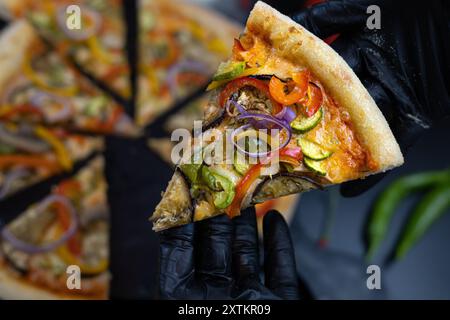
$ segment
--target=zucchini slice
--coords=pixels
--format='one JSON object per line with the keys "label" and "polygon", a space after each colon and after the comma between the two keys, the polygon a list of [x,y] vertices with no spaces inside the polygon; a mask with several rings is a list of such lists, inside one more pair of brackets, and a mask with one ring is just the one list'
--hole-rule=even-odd
{"label": "zucchini slice", "polygon": [[301,133],[304,133],[313,129],[321,120],[323,116],[323,110],[324,109],[320,108],[319,109],[313,116],[309,117],[298,117],[291,123],[291,127]]}
{"label": "zucchini slice", "polygon": [[331,156],[332,152],[324,149],[318,144],[303,137],[299,137],[297,140],[298,145],[300,146],[304,155],[309,158],[313,160],[323,160]]}
{"label": "zucchini slice", "polygon": [[216,73],[213,77],[213,81],[219,81],[231,79],[236,77],[240,75],[245,69],[246,63],[244,62],[226,62],[220,64]]}
{"label": "zucchini slice", "polygon": [[306,167],[315,173],[321,176],[325,176],[327,173],[323,167],[321,161],[314,160],[306,157],[303,160]]}

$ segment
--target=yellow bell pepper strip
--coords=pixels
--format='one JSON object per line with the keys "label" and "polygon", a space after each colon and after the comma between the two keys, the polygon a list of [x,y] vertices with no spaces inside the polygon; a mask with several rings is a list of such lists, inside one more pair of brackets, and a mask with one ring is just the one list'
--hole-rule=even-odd
{"label": "yellow bell pepper strip", "polygon": [[113,59],[111,55],[101,47],[96,36],[91,36],[93,37],[89,37],[86,41],[87,46],[88,46],[96,60],[100,61],[102,63],[109,64],[113,62]]}
{"label": "yellow bell pepper strip", "polygon": [[219,38],[216,37],[211,40],[206,44],[208,49],[221,55],[226,56],[229,54],[229,51],[227,47],[223,41]]}
{"label": "yellow bell pepper strip", "polygon": [[188,26],[189,29],[191,33],[197,40],[204,41],[206,40],[206,34],[204,28],[196,22],[194,21],[189,21]]}
{"label": "yellow bell pepper strip", "polygon": [[68,151],[63,144],[53,133],[41,126],[37,126],[35,129],[35,134],[50,144],[54,150],[56,154],[58,161],[63,169],[69,171],[73,168],[73,164],[72,160]]}
{"label": "yellow bell pepper strip", "polygon": [[74,96],[78,89],[75,85],[71,86],[62,87],[60,88],[52,86],[45,82],[34,70],[31,65],[31,58],[30,53],[34,51],[30,50],[28,54],[25,58],[22,67],[24,73],[28,79],[29,79],[36,85],[42,89],[54,94],[64,96]]}
{"label": "yellow bell pepper strip", "polygon": [[92,266],[85,263],[71,253],[68,249],[66,245],[61,245],[57,250],[58,255],[66,264],[71,265],[78,265],[83,275],[94,275],[99,274],[107,270],[109,263],[106,258],[101,259],[97,264]]}
{"label": "yellow bell pepper strip", "polygon": [[149,84],[149,88],[152,94],[156,95],[159,93],[160,89],[160,84],[155,73],[154,68],[147,66],[140,66],[140,72],[146,77]]}

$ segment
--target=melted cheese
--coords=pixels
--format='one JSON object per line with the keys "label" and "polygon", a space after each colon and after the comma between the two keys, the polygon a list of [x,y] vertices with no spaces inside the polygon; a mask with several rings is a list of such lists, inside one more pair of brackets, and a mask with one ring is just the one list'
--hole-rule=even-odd
{"label": "melted cheese", "polygon": [[[368,151],[358,140],[357,134],[354,130],[350,117],[343,107],[337,105],[331,97],[327,96],[324,100],[322,107],[324,111],[324,116],[320,123],[313,129],[305,134],[307,138],[319,144],[326,149],[333,152],[332,156],[322,161],[323,168],[327,171],[327,177],[332,183],[337,183],[358,178],[362,176],[367,171],[376,169],[377,164],[373,162]],[[251,35],[248,33],[243,36],[245,40],[243,47],[248,51],[233,54],[233,59],[247,61],[246,58],[251,58],[250,64],[254,64],[257,60],[261,65],[258,74],[272,75],[273,74],[281,78],[290,78],[292,73],[306,69],[302,66],[293,64],[289,61],[281,57],[263,40],[257,37],[253,36],[254,40],[249,40]],[[319,82],[311,75],[315,83]]]}

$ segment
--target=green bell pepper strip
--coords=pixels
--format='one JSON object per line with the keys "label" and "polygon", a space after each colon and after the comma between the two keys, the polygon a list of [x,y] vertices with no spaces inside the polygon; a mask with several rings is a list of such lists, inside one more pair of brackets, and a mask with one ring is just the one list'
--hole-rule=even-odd
{"label": "green bell pepper strip", "polygon": [[396,252],[396,259],[403,258],[411,248],[424,234],[435,221],[443,215],[450,206],[450,182],[436,187],[423,198],[414,211],[408,222],[397,247]]}
{"label": "green bell pepper strip", "polygon": [[374,254],[382,242],[387,232],[391,220],[397,206],[404,198],[413,192],[442,183],[446,181],[450,181],[450,171],[448,168],[447,170],[419,173],[403,177],[395,181],[382,192],[375,204],[373,212],[369,220],[368,229],[368,235],[369,247],[366,256],[366,260],[371,260]]}
{"label": "green bell pepper strip", "polygon": [[179,166],[180,169],[186,177],[190,180],[191,184],[193,184],[197,182],[199,178],[200,170],[202,164],[183,164]]}
{"label": "green bell pepper strip", "polygon": [[229,206],[233,200],[235,195],[235,187],[233,183],[228,179],[216,173],[208,167],[204,166],[201,168],[202,179],[207,186],[213,191],[213,195],[214,203],[215,207],[219,209],[223,209]]}
{"label": "green bell pepper strip", "polygon": [[11,146],[4,144],[0,143],[0,155],[3,154],[10,154],[15,152],[15,148]]}

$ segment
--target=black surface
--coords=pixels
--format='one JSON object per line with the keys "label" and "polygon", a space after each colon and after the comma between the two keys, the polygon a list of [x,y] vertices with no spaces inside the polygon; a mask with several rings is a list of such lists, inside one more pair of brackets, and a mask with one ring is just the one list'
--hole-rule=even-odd
{"label": "black surface", "polygon": [[389,172],[381,182],[369,191],[356,198],[347,198],[339,197],[336,214],[331,232],[329,246],[325,249],[320,248],[314,243],[318,238],[329,201],[330,191],[323,192],[313,191],[302,195],[291,229],[295,245],[299,272],[321,298],[377,298],[382,297],[392,299],[450,299],[450,254],[448,247],[450,240],[450,210],[432,226],[422,239],[402,261],[388,263],[387,259],[394,247],[398,236],[403,226],[419,196],[413,196],[403,203],[395,215],[387,236],[374,262],[381,267],[382,291],[378,292],[369,291],[365,284],[367,277],[366,270],[367,264],[363,259],[365,250],[364,235],[367,219],[373,202],[379,193],[395,178],[406,174],[428,170],[449,168],[450,164],[450,150],[447,145],[450,138],[450,123],[443,123],[440,127],[430,131],[417,142],[405,157],[405,164],[401,167]]}

